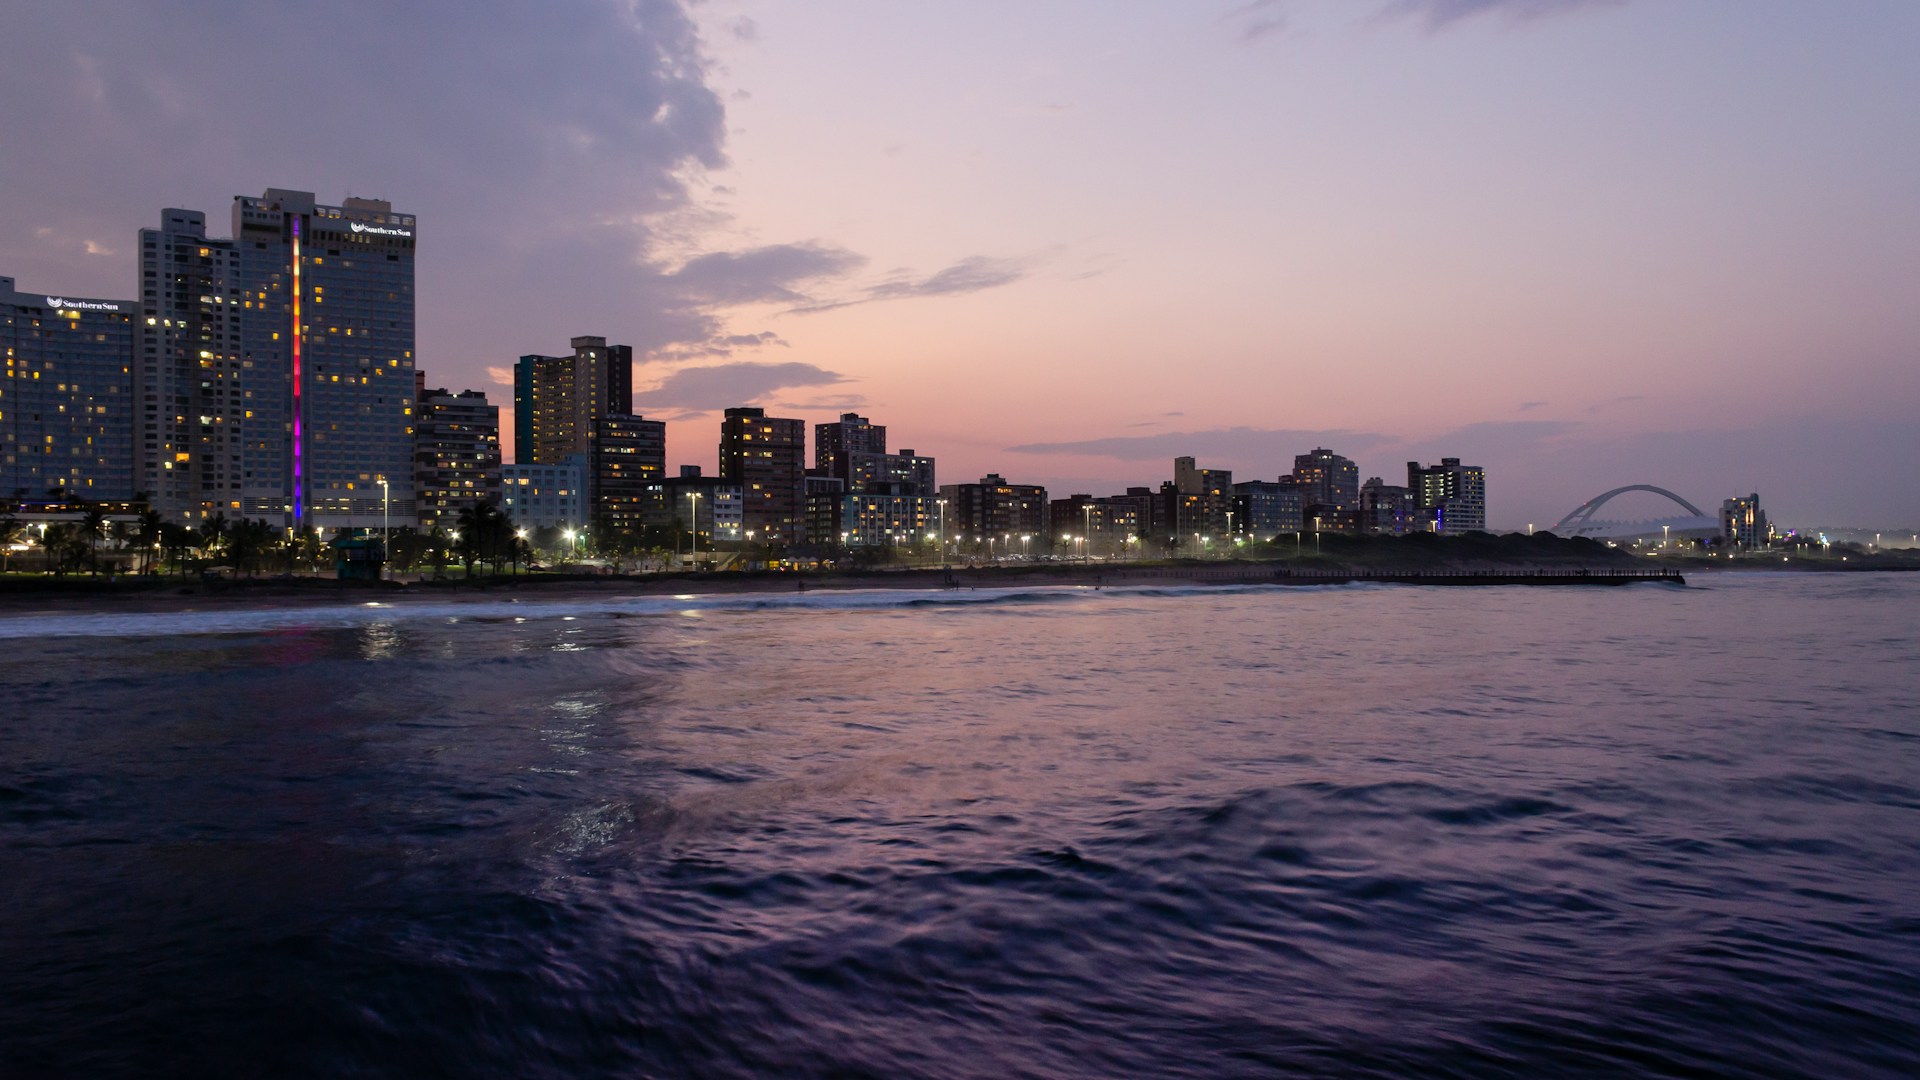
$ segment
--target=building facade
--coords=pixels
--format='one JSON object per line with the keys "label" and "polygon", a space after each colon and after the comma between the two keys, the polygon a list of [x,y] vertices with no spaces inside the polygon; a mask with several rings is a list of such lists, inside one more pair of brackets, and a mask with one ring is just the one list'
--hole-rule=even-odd
{"label": "building facade", "polygon": [[585,482],[585,456],[581,455],[564,462],[547,464],[509,464],[502,467],[502,508],[516,529],[534,530],[543,528],[578,529],[587,525]]}
{"label": "building facade", "polygon": [[768,543],[766,535],[749,522],[746,512],[748,501],[743,484],[721,477],[702,476],[697,471],[687,470],[682,475],[663,480],[664,501],[670,509],[671,520],[677,529],[691,533],[703,549],[712,550],[720,543]]}
{"label": "building facade", "polygon": [[362,528],[415,523],[414,218],[379,200],[348,198],[339,206],[319,205],[310,192],[270,188],[260,197],[234,198],[231,239],[208,238],[204,213],[164,209],[160,228],[140,231],[141,291],[134,377],[140,411],[137,444],[142,486],[167,518],[193,521],[216,513],[288,527]]}
{"label": "building facade", "polygon": [[[245,428],[242,462],[243,513],[268,519],[279,508],[287,525],[335,529],[414,524],[415,270],[416,219],[380,199],[347,198],[338,206],[318,204],[311,192],[269,188],[261,197],[235,197],[232,228],[241,296],[240,336],[242,373],[252,372],[260,389],[241,388]],[[286,394],[277,391],[277,374],[285,373]]]}
{"label": "building facade", "polygon": [[415,481],[420,529],[450,528],[458,512],[478,502],[498,502],[504,497],[498,407],[489,403],[484,392],[469,390],[454,395],[443,389],[421,390],[416,404]]}
{"label": "building facade", "polygon": [[523,355],[515,365],[515,460],[527,463],[559,462],[572,455],[588,452],[595,417],[632,414],[632,351],[630,345],[609,345],[604,337],[580,336],[570,339],[572,353],[558,356]]}
{"label": "building facade", "polygon": [[665,475],[665,422],[628,414],[595,415],[591,422],[588,455],[588,493],[594,525],[632,534],[658,518],[663,495],[661,484]]}
{"label": "building facade", "polygon": [[989,474],[978,483],[947,485],[940,488],[940,497],[948,501],[944,511],[949,515],[949,526],[959,541],[985,546],[991,541],[1003,543],[1031,536],[1043,546],[1047,544],[1050,506],[1044,486],[1011,484],[998,474]]}
{"label": "building facade", "polygon": [[1481,467],[1462,465],[1459,458],[1443,458],[1439,465],[1423,467],[1417,462],[1408,462],[1408,488],[1424,528],[1444,535],[1458,535],[1486,529],[1486,491],[1484,473]]}
{"label": "building facade", "polygon": [[1363,483],[1360,490],[1358,531],[1369,534],[1398,536],[1423,529],[1424,521],[1415,504],[1408,488],[1394,485],[1385,485],[1381,477],[1370,477]]}
{"label": "building facade", "polygon": [[71,496],[94,501],[125,500],[135,495],[135,399],[133,373],[136,303],[130,300],[106,300],[17,292],[12,278],[0,277],[0,353],[4,353],[4,372],[0,379],[0,498],[31,499]]}
{"label": "building facade", "polygon": [[1301,493],[1306,518],[1319,517],[1323,523],[1338,520],[1341,512],[1358,509],[1359,477],[1357,467],[1353,461],[1326,448],[1316,448],[1309,453],[1296,456],[1292,476]]}
{"label": "building facade", "polygon": [[1244,527],[1256,540],[1269,541],[1284,533],[1300,533],[1305,529],[1304,506],[1301,490],[1291,476],[1283,476],[1274,481],[1245,481],[1234,485],[1237,512],[1245,523]]}
{"label": "building facade", "polygon": [[1765,512],[1760,507],[1758,494],[1754,493],[1744,497],[1735,497],[1724,500],[1719,513],[1721,538],[1726,543],[1745,548],[1764,546],[1771,540],[1769,524]]}
{"label": "building facade", "polygon": [[1192,457],[1175,458],[1174,477],[1170,494],[1172,523],[1175,536],[1184,538],[1196,534],[1202,537],[1221,536],[1244,530],[1246,522],[1234,520],[1235,503],[1231,471],[1199,468]]}
{"label": "building facade", "polygon": [[805,424],[800,419],[768,418],[760,407],[738,407],[725,410],[718,452],[720,478],[740,485],[744,499],[743,524],[766,544],[787,544],[804,542]]}
{"label": "building facade", "polygon": [[287,444],[291,437],[285,402],[290,393],[288,371],[264,355],[257,363],[245,355],[242,317],[263,316],[288,304],[284,284],[244,288],[237,250],[231,240],[208,238],[203,212],[168,207],[162,211],[160,228],[139,230],[141,293],[135,331],[134,392],[139,404],[135,434],[137,485],[166,519],[186,525],[218,513],[237,519],[246,515],[284,525],[291,508],[286,484]]}
{"label": "building facade", "polygon": [[919,496],[861,492],[843,494],[837,523],[841,533],[835,538],[845,546],[915,547],[933,540],[937,514],[936,499]]}

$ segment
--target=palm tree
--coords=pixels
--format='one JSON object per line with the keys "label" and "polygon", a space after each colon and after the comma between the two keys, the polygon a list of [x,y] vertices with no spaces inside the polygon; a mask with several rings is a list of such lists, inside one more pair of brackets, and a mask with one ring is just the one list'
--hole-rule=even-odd
{"label": "palm tree", "polygon": [[48,554],[55,559],[55,576],[63,576],[70,567],[84,562],[92,549],[88,535],[80,523],[60,522],[49,526],[44,533],[42,543]]}
{"label": "palm tree", "polygon": [[0,512],[0,569],[10,570],[11,547],[25,531],[25,526],[14,516],[13,509],[9,508]]}
{"label": "palm tree", "polygon": [[83,513],[81,523],[81,537],[86,545],[86,556],[92,573],[97,576],[99,569],[97,542],[107,532],[107,519],[103,511],[96,505],[90,505]]}
{"label": "palm tree", "polygon": [[230,524],[224,513],[216,512],[204,521],[199,529],[200,547],[204,555],[210,558],[224,546],[230,532]]}
{"label": "palm tree", "polygon": [[142,574],[151,574],[153,570],[153,553],[159,542],[164,519],[158,511],[147,509],[138,516],[135,527],[135,538],[142,553]]}
{"label": "palm tree", "polygon": [[458,536],[458,549],[470,577],[475,561],[491,562],[495,573],[499,572],[502,563],[518,555],[518,540],[510,520],[495,503],[477,501],[458,512],[455,523]]}
{"label": "palm tree", "polygon": [[307,564],[309,569],[316,569],[323,550],[322,544],[316,529],[311,525],[304,525],[290,537],[290,544],[297,559]]}
{"label": "palm tree", "polygon": [[159,528],[160,545],[177,574],[180,570],[182,561],[186,552],[196,546],[200,540],[194,531],[182,525],[170,522],[163,522]]}
{"label": "palm tree", "polygon": [[236,570],[254,576],[258,559],[273,541],[272,528],[259,520],[243,519],[233,524],[229,532],[228,548]]}

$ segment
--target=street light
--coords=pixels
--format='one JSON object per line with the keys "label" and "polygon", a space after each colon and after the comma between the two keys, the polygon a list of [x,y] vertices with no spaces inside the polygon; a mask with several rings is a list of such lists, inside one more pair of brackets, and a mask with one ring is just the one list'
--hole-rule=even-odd
{"label": "street light", "polygon": [[1667,524],[1662,524],[1663,534],[1662,549],[1664,550],[1668,547],[1670,534],[1670,530],[1671,526]]}
{"label": "street light", "polygon": [[944,525],[944,511],[948,500],[941,498],[936,500],[938,511],[938,535],[941,542],[943,561],[946,557],[944,549],[946,533]]}
{"label": "street light", "polygon": [[1023,542],[1023,558],[1030,556],[1030,546],[1031,534],[1023,534],[1021,538]]}
{"label": "street light", "polygon": [[1086,536],[1087,542],[1085,549],[1085,561],[1090,561],[1091,547],[1090,543],[1091,533],[1091,512],[1093,508],[1092,503],[1083,504],[1083,521],[1084,525],[1083,532]]}
{"label": "street light", "polygon": [[691,502],[692,536],[692,554],[693,560],[697,565],[698,543],[698,503],[700,496],[698,492],[693,492],[688,495]]}
{"label": "street light", "polygon": [[389,576],[388,569],[391,558],[389,547],[389,482],[383,475],[379,480],[383,493],[382,502],[383,506],[382,551],[383,560],[382,571],[383,579]]}

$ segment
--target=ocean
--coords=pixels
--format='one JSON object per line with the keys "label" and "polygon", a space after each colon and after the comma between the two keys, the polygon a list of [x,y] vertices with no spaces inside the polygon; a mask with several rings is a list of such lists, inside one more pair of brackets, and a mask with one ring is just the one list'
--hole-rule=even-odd
{"label": "ocean", "polygon": [[8,1076],[1553,1077],[1914,1077],[1920,1059],[1920,575],[1718,573],[1688,586],[1032,589],[361,605],[273,610],[0,617],[0,1073]]}

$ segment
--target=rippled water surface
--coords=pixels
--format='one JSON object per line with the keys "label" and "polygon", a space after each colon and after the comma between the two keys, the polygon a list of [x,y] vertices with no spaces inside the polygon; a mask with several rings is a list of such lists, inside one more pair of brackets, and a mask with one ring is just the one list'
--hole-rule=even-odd
{"label": "rippled water surface", "polygon": [[0,1073],[25,1075],[1118,1077],[1123,1076],[1574,1076],[1913,1077],[1920,1062],[1920,575],[1725,575],[1692,587],[1030,591],[342,608],[315,612],[0,618]]}

